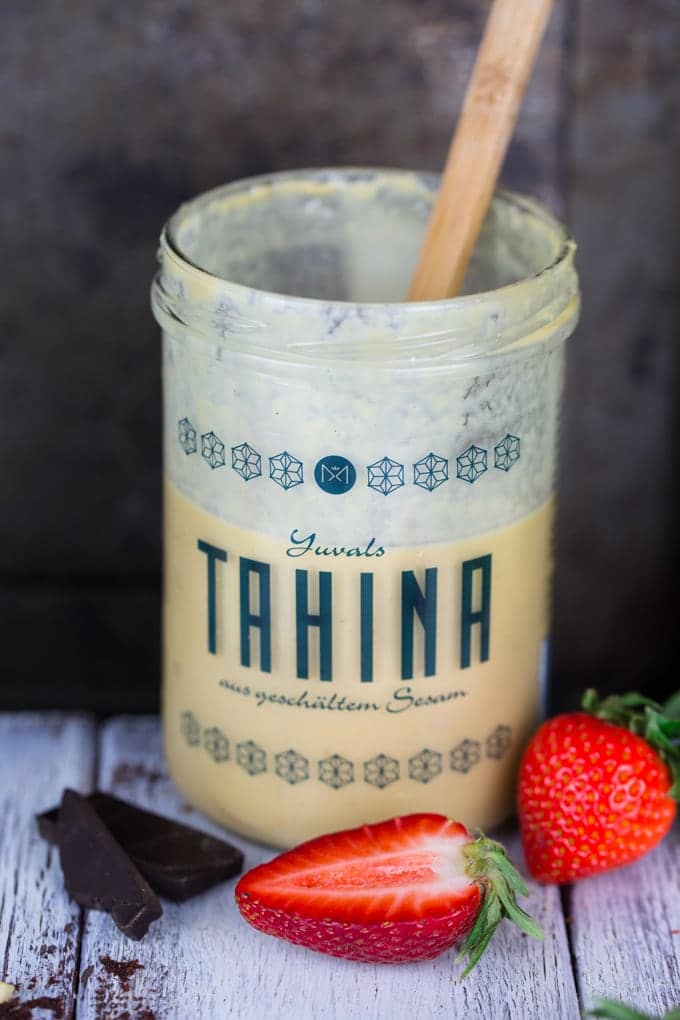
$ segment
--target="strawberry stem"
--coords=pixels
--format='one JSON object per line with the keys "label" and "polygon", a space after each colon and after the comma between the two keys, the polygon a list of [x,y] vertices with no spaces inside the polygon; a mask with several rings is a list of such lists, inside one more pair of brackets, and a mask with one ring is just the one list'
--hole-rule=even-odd
{"label": "strawberry stem", "polygon": [[483,888],[484,899],[477,917],[460,950],[458,961],[467,956],[468,962],[462,976],[467,976],[483,954],[499,924],[506,918],[512,921],[524,933],[539,940],[543,938],[543,932],[539,925],[517,904],[516,895],[528,896],[528,891],[520,875],[508,857],[503,846],[480,833],[477,839],[466,844],[462,851],[466,859],[465,872]]}
{"label": "strawberry stem", "polygon": [[595,690],[589,689],[583,695],[582,708],[587,712],[603,720],[625,728],[646,740],[670,769],[672,784],[667,796],[680,802],[680,692],[676,693],[664,706],[635,691],[624,695],[611,695],[601,699]]}

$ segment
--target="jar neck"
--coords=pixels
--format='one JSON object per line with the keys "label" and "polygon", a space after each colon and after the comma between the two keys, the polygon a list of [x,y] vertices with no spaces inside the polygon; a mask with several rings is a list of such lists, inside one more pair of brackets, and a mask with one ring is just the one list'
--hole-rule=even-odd
{"label": "jar neck", "polygon": [[[299,297],[262,290],[220,277],[192,262],[191,236],[210,228],[211,210],[224,219],[225,244],[229,241],[229,203],[264,187],[256,181],[240,182],[194,200],[177,213],[163,231],[159,252],[160,268],[152,288],[153,310],[163,329],[181,334],[188,343],[208,345],[212,351],[224,348],[255,358],[309,364],[352,364],[428,370],[446,367],[475,371],[477,364],[488,359],[509,356],[529,345],[559,343],[572,332],[578,313],[578,286],[574,263],[575,246],[562,225],[533,200],[500,192],[494,201],[501,227],[492,241],[501,259],[521,235],[523,223],[542,251],[551,252],[551,261],[526,278],[496,288],[443,301],[417,303],[330,301]],[[305,185],[318,171],[274,175],[270,178],[272,195],[279,188]],[[417,176],[395,171],[394,180],[421,180]],[[335,171],[343,186],[350,187],[349,172]],[[433,194],[436,178],[428,178],[425,194]],[[333,176],[333,187],[341,187]]]}

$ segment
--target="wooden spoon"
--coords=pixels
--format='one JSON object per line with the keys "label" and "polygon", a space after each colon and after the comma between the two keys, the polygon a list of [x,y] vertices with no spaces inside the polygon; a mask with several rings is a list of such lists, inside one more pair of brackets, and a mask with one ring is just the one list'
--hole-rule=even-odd
{"label": "wooden spoon", "polygon": [[435,300],[455,296],[460,289],[501,169],[554,0],[494,0],[444,168],[440,190],[432,212],[419,261],[413,276],[408,296],[411,301]]}

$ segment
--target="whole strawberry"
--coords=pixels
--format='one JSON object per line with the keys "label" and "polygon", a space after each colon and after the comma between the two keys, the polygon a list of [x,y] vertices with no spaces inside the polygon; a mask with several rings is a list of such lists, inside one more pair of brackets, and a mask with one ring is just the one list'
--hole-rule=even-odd
{"label": "whole strawberry", "polygon": [[238,906],[245,919],[260,931],[326,954],[359,961],[393,963],[435,958],[467,935],[460,954],[468,956],[467,974],[480,957],[501,920],[507,916],[528,934],[541,939],[541,928],[516,904],[516,895],[528,892],[501,845],[482,836],[473,840],[463,825],[436,814],[416,814],[319,837],[249,871],[238,883],[235,893]]}
{"label": "whole strawberry", "polygon": [[680,796],[680,721],[669,716],[659,704],[637,693],[600,699],[592,689],[583,695],[583,712],[563,714],[544,723],[530,741],[521,762],[518,789],[518,808],[522,839],[528,868],[534,877],[546,883],[565,883],[631,863],[653,848],[671,829]]}

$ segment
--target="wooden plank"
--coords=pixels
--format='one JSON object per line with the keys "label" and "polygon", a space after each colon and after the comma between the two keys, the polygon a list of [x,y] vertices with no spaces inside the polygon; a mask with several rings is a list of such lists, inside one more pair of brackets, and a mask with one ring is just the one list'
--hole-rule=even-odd
{"label": "wooden plank", "polygon": [[571,895],[573,949],[583,1007],[590,1007],[594,996],[617,999],[636,1006],[644,1013],[659,1016],[680,1005],[680,833],[676,827],[665,842],[639,862],[624,869],[587,880],[574,886]]}
{"label": "wooden plank", "polygon": [[[233,884],[228,884],[183,905],[164,904],[164,914],[141,944],[125,940],[106,915],[92,913],[87,917],[82,948],[82,969],[91,976],[80,988],[77,1016],[85,1020],[100,1015],[108,1017],[128,1013],[132,1019],[153,1015],[158,1020],[212,1020],[217,1017],[233,1017],[242,1020],[333,1020],[356,1016],[366,1020],[465,1016],[467,1020],[543,1020],[547,1017],[576,1020],[578,1011],[558,890],[532,886],[529,907],[548,932],[545,943],[533,943],[507,927],[473,974],[461,984],[452,954],[424,964],[395,967],[360,965],[317,955],[258,934],[240,920],[233,898]],[[114,719],[103,728],[99,785],[145,806],[217,833],[221,830],[193,812],[164,772],[158,723],[149,719]],[[272,851],[235,839],[244,848],[248,867],[271,857]],[[138,966],[123,983],[106,970],[106,958]]]}
{"label": "wooden plank", "polygon": [[65,785],[89,791],[94,777],[95,733],[93,723],[88,718],[50,714],[0,715],[0,819],[0,978],[18,987],[22,1002],[44,999],[46,1008],[32,1010],[34,1020],[71,1016],[76,982],[82,912],[69,899],[64,889],[57,853],[39,838],[34,818],[35,813],[51,806],[58,801]]}

